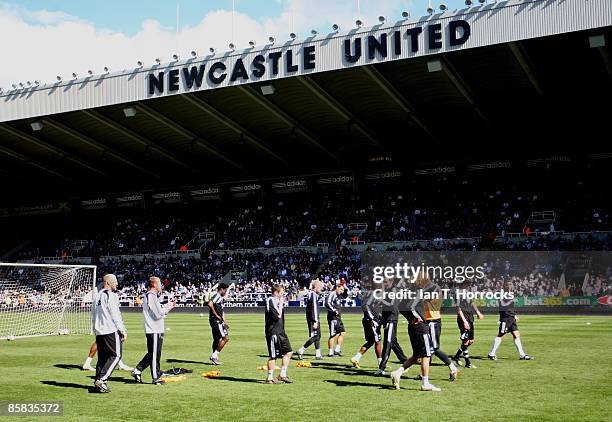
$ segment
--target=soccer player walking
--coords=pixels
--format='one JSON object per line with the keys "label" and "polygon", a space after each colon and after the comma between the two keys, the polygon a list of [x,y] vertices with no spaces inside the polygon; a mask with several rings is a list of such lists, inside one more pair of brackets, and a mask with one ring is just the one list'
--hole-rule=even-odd
{"label": "soccer player walking", "polygon": [[[429,325],[426,322],[425,309],[423,299],[415,299],[411,304],[410,311],[405,311],[401,313],[408,319],[408,331],[413,352],[412,356],[406,360],[402,366],[391,373],[391,380],[396,389],[400,389],[400,383],[401,377],[406,370],[419,361],[421,368],[422,391],[433,391],[438,392],[442,390],[429,382],[429,370],[431,357],[433,350],[433,342],[431,337]],[[417,287],[422,288],[423,284],[418,282]]]}
{"label": "soccer player walking", "polygon": [[426,321],[429,327],[430,333],[433,345],[433,353],[449,368],[450,372],[449,379],[452,381],[456,380],[458,373],[457,367],[445,353],[440,348],[440,339],[442,326],[441,311],[442,300],[440,297],[440,290],[439,286],[429,281],[425,288],[430,292],[436,292],[435,298],[425,300],[424,302]]}
{"label": "soccer player walking", "polygon": [[[269,360],[267,365],[268,371],[266,382],[268,384],[276,384],[279,382],[290,383],[294,382],[286,376],[292,353],[291,345],[285,331],[284,322],[284,309],[285,302],[283,286],[276,284],[272,286],[272,295],[266,299],[265,325],[266,343],[267,343]],[[282,358],[282,365],[279,377],[275,381],[274,376],[275,363],[277,358]]]}
{"label": "soccer player walking", "polygon": [[167,307],[162,306],[159,300],[159,295],[162,290],[161,280],[157,277],[151,277],[148,282],[148,290],[144,297],[143,304],[144,326],[147,343],[147,353],[138,364],[132,373],[133,378],[138,382],[142,384],[142,371],[149,367],[151,370],[152,383],[156,385],[161,385],[164,383],[160,379],[161,375],[160,366],[160,362],[165,328],[164,319],[169,312],[175,307],[175,302],[169,302]]}
{"label": "soccer player walking", "polygon": [[[376,375],[385,375],[385,370],[392,350],[400,362],[404,362],[408,359],[397,339],[397,331],[399,315],[398,304],[395,300],[392,302],[382,302],[382,310],[381,323],[383,330],[384,337],[381,360],[379,362],[379,367],[375,374]],[[387,280],[386,290],[393,290],[397,288],[392,285],[391,281]]]}
{"label": "soccer player walking", "polygon": [[[519,355],[519,360],[531,360],[531,357],[524,352],[517,323],[518,321],[514,305],[514,299],[501,299],[499,302],[499,314],[500,314],[498,335],[495,337],[491,352],[487,355],[490,360],[497,360],[496,352],[502,342],[502,339],[509,331],[514,339],[514,343]],[[511,292],[512,290],[512,283],[507,283],[507,290]]]}
{"label": "soccer player walking", "polygon": [[108,274],[103,277],[103,287],[100,291],[94,306],[93,319],[94,332],[96,336],[98,355],[94,385],[99,392],[109,393],[111,391],[107,384],[108,379],[121,359],[122,351],[122,342],[127,340],[127,331],[121,315],[118,296],[115,292],[118,284],[116,277],[112,274]]}
{"label": "soccer player walking", "polygon": [[371,298],[362,297],[362,308],[363,314],[362,323],[364,331],[365,342],[356,354],[351,360],[353,367],[360,368],[360,358],[374,345],[378,363],[380,364],[382,357],[381,330],[381,317],[374,300],[368,300]]}
{"label": "soccer player walking", "polygon": [[474,334],[474,312],[481,321],[484,317],[472,300],[467,298],[457,298],[457,322],[460,334],[461,345],[452,359],[458,365],[462,364],[460,360],[461,356],[463,356],[465,360],[465,367],[474,369],[477,367],[470,361],[469,347],[473,344],[475,339]]}
{"label": "soccer player walking", "polygon": [[315,345],[316,353],[315,359],[322,359],[320,347],[321,332],[320,331],[319,307],[318,302],[322,286],[322,282],[318,279],[312,280],[312,282],[310,291],[306,303],[306,317],[309,333],[309,338],[297,352],[298,358],[302,360],[306,349],[313,344]]}
{"label": "soccer player walking", "polygon": [[[333,291],[329,293],[326,299],[325,304],[328,312],[327,317],[330,334],[328,341],[328,357],[334,357],[334,355],[342,356],[342,346],[346,332],[341,318],[340,307],[340,299],[345,297],[345,286],[339,282]],[[337,343],[334,349],[334,342]]]}
{"label": "soccer player walking", "polygon": [[219,355],[229,340],[229,329],[223,308],[224,298],[226,296],[228,289],[228,284],[222,283],[217,286],[217,293],[208,301],[209,313],[209,322],[211,327],[213,339],[212,348],[212,354],[210,357],[210,361],[215,365],[221,365],[222,363],[219,359]]}

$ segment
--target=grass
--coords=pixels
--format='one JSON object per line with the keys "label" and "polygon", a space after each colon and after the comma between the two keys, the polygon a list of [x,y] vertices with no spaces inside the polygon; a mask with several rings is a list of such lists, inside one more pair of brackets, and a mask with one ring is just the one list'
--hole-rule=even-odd
{"label": "grass", "polygon": [[[229,314],[231,340],[221,356],[225,364],[214,368],[208,364],[211,339],[207,316],[202,318],[195,314],[172,314],[167,318],[162,370],[173,365],[193,369],[187,380],[158,387],[147,384],[135,384],[127,372],[115,371],[109,384],[114,392],[107,395],[89,393],[93,373],[79,371],[93,338],[86,336],[60,336],[4,341],[0,345],[0,400],[60,400],[64,402],[64,419],[71,420],[205,420],[486,420],[610,420],[609,399],[612,394],[612,367],[606,359],[612,345],[612,318],[589,316],[524,316],[520,322],[525,350],[536,358],[532,362],[520,361],[509,337],[505,339],[498,353],[499,361],[486,361],[487,352],[497,331],[495,315],[476,323],[476,343],[470,350],[478,369],[464,369],[456,383],[447,382],[448,370],[442,366],[433,366],[431,373],[432,382],[443,389],[442,393],[426,393],[418,391],[420,383],[414,379],[419,370],[412,368],[404,377],[401,391],[391,390],[389,378],[372,376],[376,363],[372,350],[362,358],[362,369],[353,369],[348,361],[363,342],[363,334],[359,315],[344,315],[348,335],[344,349],[345,356],[313,362],[313,368],[296,368],[294,360],[288,374],[296,381],[291,385],[263,385],[265,373],[255,368],[266,363],[266,347],[263,336],[263,314]],[[125,345],[124,362],[135,366],[146,350],[141,314],[126,314],[130,337]],[[307,336],[304,315],[288,314],[287,332],[295,350]],[[458,348],[458,334],[454,318],[448,315],[444,321],[442,347],[449,355]],[[205,379],[199,373],[220,368],[221,378]],[[398,338],[406,351],[410,348],[404,323]],[[151,380],[147,371],[145,381]]]}

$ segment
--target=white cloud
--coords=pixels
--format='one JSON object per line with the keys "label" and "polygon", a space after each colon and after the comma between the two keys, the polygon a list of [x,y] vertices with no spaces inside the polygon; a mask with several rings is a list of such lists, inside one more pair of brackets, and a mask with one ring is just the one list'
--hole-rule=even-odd
{"label": "white cloud", "polygon": [[[145,20],[136,34],[131,36],[97,27],[92,23],[62,12],[52,12],[44,10],[32,11],[18,7],[0,3],[0,36],[3,40],[0,50],[3,65],[0,69],[0,87],[9,88],[12,83],[39,80],[43,82],[53,81],[56,75],[69,76],[73,71],[82,76],[90,69],[99,74],[105,65],[113,70],[130,69],[139,59],[150,65],[157,56],[165,62],[175,51],[185,58],[192,49],[204,53],[212,46],[224,51],[232,37],[231,10],[216,10],[208,12],[197,25],[182,27],[178,38],[174,28],[165,27],[155,20]],[[245,47],[251,39],[263,44],[270,35],[284,40],[292,30],[305,37],[312,28],[328,30],[334,22],[351,29],[357,14],[355,2],[350,0],[289,0],[283,2],[283,10],[279,15],[258,21],[242,13],[237,13],[234,20],[234,41],[238,47]],[[409,2],[405,0],[361,0],[362,16],[367,24],[376,23],[376,17],[380,14],[393,15]]]}

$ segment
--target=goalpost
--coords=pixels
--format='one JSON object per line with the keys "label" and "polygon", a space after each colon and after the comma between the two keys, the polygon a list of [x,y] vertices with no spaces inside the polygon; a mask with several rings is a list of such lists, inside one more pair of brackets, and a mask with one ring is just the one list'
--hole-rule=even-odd
{"label": "goalpost", "polygon": [[59,334],[90,334],[92,303],[96,293],[96,266],[86,265],[62,265],[11,263],[0,263],[0,339],[8,339]]}

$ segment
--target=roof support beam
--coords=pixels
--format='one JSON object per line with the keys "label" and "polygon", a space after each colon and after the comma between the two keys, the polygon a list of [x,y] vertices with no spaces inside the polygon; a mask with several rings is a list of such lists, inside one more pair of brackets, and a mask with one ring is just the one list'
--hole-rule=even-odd
{"label": "roof support beam", "polygon": [[0,145],[0,153],[2,153],[13,158],[23,162],[29,165],[37,168],[64,180],[70,182],[74,181],[69,177],[48,167],[45,165],[29,157],[11,149]]}
{"label": "roof support beam", "polygon": [[113,179],[111,176],[104,172],[78,158],[62,149],[48,143],[20,130],[7,125],[0,125],[0,129],[24,141],[37,147],[42,148],[66,160],[74,163],[83,168],[109,179]]}
{"label": "roof support beam", "polygon": [[457,89],[464,97],[469,103],[478,116],[480,117],[487,126],[491,126],[489,122],[478,106],[474,98],[474,94],[469,87],[461,77],[450,61],[449,62],[448,57],[444,56],[441,60],[443,61],[442,70],[443,72],[449,79]]}
{"label": "roof support beam", "polygon": [[147,169],[133,162],[121,153],[114,150],[94,139],[46,116],[42,121],[45,124],[69,136],[74,138],[87,145],[129,166],[138,170],[143,173],[155,178],[161,178],[158,174],[154,173]]}
{"label": "roof support beam", "polygon": [[188,95],[180,95],[179,97],[183,99],[201,111],[206,113],[221,123],[225,125],[240,135],[244,135],[247,140],[261,150],[265,152],[276,160],[287,166],[289,163],[266,146],[264,141],[250,131],[221,112],[216,109],[212,106],[194,94],[190,94]]}
{"label": "roof support beam", "polygon": [[519,64],[533,87],[540,97],[546,102],[545,98],[544,93],[538,80],[536,76],[531,63],[526,52],[523,47],[519,42],[509,42],[508,45],[511,52]]}
{"label": "roof support beam", "polygon": [[338,163],[340,161],[338,156],[330,151],[321,144],[312,133],[305,128],[292,117],[284,111],[274,104],[255,92],[252,88],[245,86],[237,86],[236,88],[242,92],[252,100],[282,121],[294,130],[299,133],[314,147]]}
{"label": "roof support beam", "polygon": [[92,109],[88,110],[82,110],[81,112],[93,119],[111,128],[152,151],[154,151],[189,171],[195,175],[201,172],[195,168],[190,166],[181,160],[177,155],[153,142],[145,138],[139,134],[127,128],[111,119]]}
{"label": "roof support beam", "polygon": [[429,137],[435,140],[436,138],[417,115],[416,109],[387,79],[373,66],[361,66],[360,68],[372,79],[374,83],[386,93],[404,112],[408,114],[413,122]]}
{"label": "roof support beam", "polygon": [[207,141],[203,139],[198,135],[172,121],[172,120],[159,112],[141,103],[137,103],[136,108],[151,118],[166,126],[182,136],[188,139],[207,151],[215,157],[240,170],[244,171],[243,167],[220,151],[214,146]]}
{"label": "roof support beam", "polygon": [[313,79],[308,76],[297,76],[296,79],[300,82],[313,94],[331,108],[346,121],[353,124],[362,134],[365,137],[374,145],[380,145],[374,136],[368,131],[366,126],[353,114],[337,100],[317,83]]}

